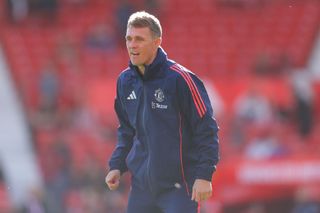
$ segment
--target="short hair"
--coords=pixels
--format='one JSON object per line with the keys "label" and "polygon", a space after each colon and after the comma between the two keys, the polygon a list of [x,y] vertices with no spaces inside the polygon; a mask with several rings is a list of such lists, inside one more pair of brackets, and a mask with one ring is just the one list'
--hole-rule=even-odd
{"label": "short hair", "polygon": [[140,11],[134,13],[130,16],[127,24],[127,28],[132,27],[140,28],[147,27],[151,30],[153,36],[157,37],[161,37],[162,35],[162,28],[159,20],[155,16],[144,11]]}

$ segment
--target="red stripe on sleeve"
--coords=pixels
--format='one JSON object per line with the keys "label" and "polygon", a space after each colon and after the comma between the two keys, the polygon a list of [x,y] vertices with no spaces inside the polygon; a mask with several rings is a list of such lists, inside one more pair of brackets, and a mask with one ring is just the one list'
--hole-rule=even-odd
{"label": "red stripe on sleeve", "polygon": [[187,84],[191,92],[193,100],[198,112],[200,117],[203,117],[205,113],[205,109],[201,105],[201,101],[199,99],[198,95],[195,90],[194,85],[191,84],[193,83],[189,76],[187,75],[182,70],[175,66],[173,66],[170,68],[177,72],[183,77]]}
{"label": "red stripe on sleeve", "polygon": [[189,73],[186,71],[181,67],[180,67],[176,64],[174,65],[172,66],[174,66],[183,72],[188,78],[192,84],[193,87],[196,92],[197,97],[198,97],[201,102],[201,106],[203,107],[204,111],[206,111],[206,107],[201,96],[197,87]]}
{"label": "red stripe on sleeve", "polygon": [[186,73],[189,77],[194,87],[199,98],[201,102],[201,106],[202,106],[205,112],[206,112],[206,107],[200,94],[198,89],[189,73],[187,71]]}
{"label": "red stripe on sleeve", "polygon": [[176,65],[173,65],[171,68],[178,72],[178,73],[182,75],[187,82],[190,89],[193,94],[194,98],[194,101],[197,106],[198,109],[199,107],[201,111],[200,116],[202,118],[206,111],[206,107],[200,94],[196,85],[188,72],[184,70]]}
{"label": "red stripe on sleeve", "polygon": [[179,114],[179,122],[180,120],[179,129],[180,145],[180,162],[182,177],[184,183],[186,188],[187,194],[190,195],[189,189],[185,176],[183,160],[183,153],[182,149],[183,151],[182,135],[182,121],[181,114]]}
{"label": "red stripe on sleeve", "polygon": [[[206,108],[202,98],[199,92],[197,87],[192,78],[188,72],[183,70],[184,69],[180,68],[184,74],[188,77],[189,80],[190,78],[190,81],[193,87],[196,92],[196,96],[201,103],[200,102],[200,106],[204,111],[205,113],[206,109]],[[175,66],[178,67],[178,65]]]}

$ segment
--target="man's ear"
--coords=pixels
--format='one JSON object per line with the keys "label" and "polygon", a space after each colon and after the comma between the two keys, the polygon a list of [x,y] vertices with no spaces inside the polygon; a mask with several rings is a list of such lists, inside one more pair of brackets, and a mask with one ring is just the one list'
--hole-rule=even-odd
{"label": "man's ear", "polygon": [[159,47],[160,46],[162,42],[162,38],[160,37],[158,38],[156,38],[155,41],[157,46]]}

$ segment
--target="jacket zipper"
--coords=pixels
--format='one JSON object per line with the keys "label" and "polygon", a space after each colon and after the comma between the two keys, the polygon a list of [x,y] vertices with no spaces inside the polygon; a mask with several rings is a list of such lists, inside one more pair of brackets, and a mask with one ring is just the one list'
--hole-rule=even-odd
{"label": "jacket zipper", "polygon": [[141,81],[142,87],[142,95],[141,95],[143,99],[141,105],[142,103],[142,116],[141,123],[142,121],[141,127],[142,125],[144,136],[145,134],[146,141],[145,141],[147,148],[148,153],[147,162],[146,175],[147,183],[151,192],[153,192],[152,185],[151,187],[150,174],[150,152],[149,145],[148,140],[149,142],[149,137],[146,130],[146,123],[145,119],[146,109],[146,99],[147,101],[145,89],[145,84],[142,79]]}
{"label": "jacket zipper", "polygon": [[142,82],[143,86],[143,105],[142,118],[141,120],[144,133],[146,140],[147,138],[146,144],[148,153],[147,157],[147,161],[146,176],[147,181],[150,191],[153,192],[153,190],[150,178],[150,155],[149,142],[148,144],[149,138],[146,129],[146,121],[145,117],[146,109],[146,99],[147,101],[146,95],[145,86],[144,82]]}

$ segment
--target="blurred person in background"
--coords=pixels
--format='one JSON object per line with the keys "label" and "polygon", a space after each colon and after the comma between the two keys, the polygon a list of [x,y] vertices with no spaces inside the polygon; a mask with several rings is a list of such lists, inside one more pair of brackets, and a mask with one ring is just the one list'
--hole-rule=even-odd
{"label": "blurred person in background", "polygon": [[80,132],[85,133],[97,135],[98,133],[99,125],[98,120],[94,114],[90,109],[85,99],[85,94],[84,92],[79,94],[77,98],[76,97],[75,102],[73,105],[71,115],[72,115],[71,122],[72,129],[76,130]]}
{"label": "blurred person in background", "polygon": [[44,21],[42,26],[44,26],[47,24],[51,24],[55,22],[57,17],[57,13],[59,8],[59,1],[57,0],[29,0],[30,4],[30,14],[38,18],[41,22]]}
{"label": "blurred person in background", "polygon": [[162,6],[162,1],[164,0],[144,0],[144,4],[147,12],[148,12],[155,15],[157,17],[161,16],[160,15],[160,11]]}
{"label": "blurred person in background", "polygon": [[[116,27],[117,32],[117,36],[120,38],[123,38],[126,34],[127,21],[128,21],[130,15],[134,12],[135,8],[135,6],[131,1],[127,0],[121,0],[116,2],[118,3],[116,10],[115,11],[116,23],[117,29]],[[120,41],[119,39],[120,44],[123,44],[121,39]]]}
{"label": "blurred person in background", "polygon": [[127,210],[128,213],[175,213],[179,212],[188,213],[194,213],[199,212],[199,202],[206,200],[213,195],[211,182],[213,173],[219,160],[218,127],[213,117],[213,112],[209,98],[203,83],[196,75],[177,63],[168,59],[167,55],[161,47],[162,31],[159,20],[154,16],[145,12],[136,12],[130,16],[127,26],[126,43],[130,59],[130,66],[120,74],[117,84],[117,96],[115,102],[115,108],[120,124],[118,131],[118,143],[109,162],[110,170],[105,180],[110,190],[119,188],[120,176],[129,169],[132,176],[132,187],[130,192]]}
{"label": "blurred person in background", "polygon": [[263,160],[282,157],[287,155],[289,152],[288,148],[280,143],[280,140],[275,133],[275,131],[270,127],[268,127],[263,130],[260,131],[259,134],[249,141],[247,146],[245,148],[245,153],[244,153],[246,158],[254,160]]}
{"label": "blurred person in background", "polygon": [[7,6],[8,10],[9,20],[15,23],[17,23],[24,20],[28,16],[29,12],[29,0],[7,0]]}
{"label": "blurred person in background", "polygon": [[79,54],[78,45],[77,43],[70,33],[65,32],[61,32],[63,33],[59,34],[55,42],[54,50],[53,56],[55,61],[60,65],[69,66],[69,67],[78,66],[79,62]]}
{"label": "blurred person in background", "polygon": [[58,75],[58,71],[56,66],[54,62],[50,61],[44,66],[44,67],[41,71],[39,83],[39,93],[40,99],[39,103],[40,105],[40,110],[46,112],[50,113],[54,113],[57,109],[58,100],[60,91],[60,85],[61,83]]}
{"label": "blurred person in background", "polygon": [[236,100],[235,109],[236,118],[237,116],[244,124],[248,125],[257,126],[265,126],[270,124],[273,120],[273,111],[272,106],[270,102],[267,97],[264,96],[260,90],[258,85],[254,83],[253,84],[249,89]]}
{"label": "blurred person in background", "polygon": [[292,76],[292,83],[293,91],[295,99],[294,113],[299,132],[302,137],[307,137],[311,133],[313,126],[313,115],[314,93],[312,83],[312,78],[311,73],[306,70],[302,69],[298,69],[293,71]]}
{"label": "blurred person in background", "polygon": [[264,75],[273,74],[271,73],[275,72],[275,69],[273,61],[274,61],[270,54],[267,52],[262,52],[258,54],[257,54],[256,58],[254,62],[254,70],[255,74],[263,76]]}
{"label": "blurred person in background", "polygon": [[55,140],[52,144],[50,148],[53,151],[47,156],[46,167],[49,168],[50,173],[46,179],[47,191],[47,195],[49,200],[48,205],[48,212],[51,213],[61,212],[65,212],[65,207],[64,202],[66,194],[71,184],[71,170],[72,156],[70,148],[68,144],[67,132],[62,132],[53,140]]}
{"label": "blurred person in background", "polygon": [[67,32],[62,32],[64,33],[59,34],[55,42],[54,50],[53,55],[55,61],[60,70],[60,74],[64,78],[69,80],[67,81],[63,81],[61,87],[61,93],[63,97],[61,97],[62,101],[70,110],[73,106],[77,101],[80,95],[81,96],[85,89],[84,84],[84,76],[83,78],[84,70],[81,64],[81,52],[79,47],[79,43],[71,34]]}
{"label": "blurred person in background", "polygon": [[93,51],[111,52],[115,51],[116,47],[116,41],[115,34],[113,30],[108,24],[104,23],[97,23],[97,24],[90,27],[88,32],[85,36],[84,41],[85,46],[88,50]]}
{"label": "blurred person in background", "polygon": [[260,131],[265,129],[269,127],[274,121],[274,114],[272,106],[268,98],[264,96],[259,87],[258,83],[253,83],[247,90],[236,99],[234,106],[234,115],[231,126],[231,139],[234,146],[238,148],[243,146],[248,139],[248,135],[254,135]]}
{"label": "blurred person in background", "polygon": [[44,191],[42,189],[38,188],[34,188],[30,191],[28,199],[23,208],[21,212],[22,213],[44,213],[48,212],[47,202]]}
{"label": "blurred person in background", "polygon": [[319,213],[320,211],[320,205],[314,198],[318,197],[314,195],[313,194],[313,187],[311,186],[301,186],[296,190],[295,197],[295,202],[292,211],[292,213]]}
{"label": "blurred person in background", "polygon": [[61,92],[60,88],[61,84],[61,79],[59,78],[58,69],[54,61],[49,60],[41,69],[38,79],[37,92],[38,90],[38,99],[37,108],[34,112],[31,117],[31,123],[32,127],[37,128],[50,128],[57,122],[58,103],[61,96]]}

